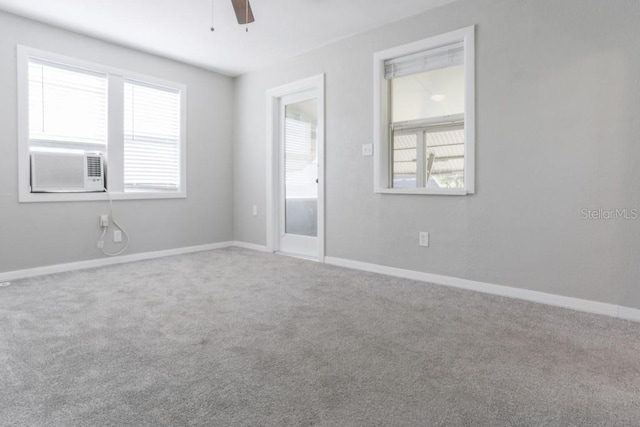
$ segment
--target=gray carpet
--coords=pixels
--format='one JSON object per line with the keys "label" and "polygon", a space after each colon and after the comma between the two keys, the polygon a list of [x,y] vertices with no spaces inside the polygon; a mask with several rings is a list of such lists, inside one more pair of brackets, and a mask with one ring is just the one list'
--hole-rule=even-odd
{"label": "gray carpet", "polygon": [[39,426],[167,425],[248,426],[500,426],[504,425],[621,426],[640,425],[640,324],[476,293],[334,267],[306,261],[234,248],[22,280],[0,289],[0,425]]}

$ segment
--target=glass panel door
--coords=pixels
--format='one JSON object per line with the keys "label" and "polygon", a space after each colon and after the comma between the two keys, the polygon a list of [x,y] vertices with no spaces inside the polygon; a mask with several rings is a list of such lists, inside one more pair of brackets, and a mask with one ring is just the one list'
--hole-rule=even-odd
{"label": "glass panel door", "polygon": [[285,234],[313,237],[317,237],[318,199],[318,155],[317,132],[318,125],[317,110],[317,102],[315,98],[285,105],[284,142],[284,196],[285,201],[284,212],[284,228]]}

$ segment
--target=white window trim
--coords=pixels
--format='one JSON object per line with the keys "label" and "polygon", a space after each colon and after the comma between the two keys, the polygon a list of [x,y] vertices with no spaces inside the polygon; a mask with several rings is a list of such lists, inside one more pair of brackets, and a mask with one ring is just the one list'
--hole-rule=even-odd
{"label": "white window trim", "polygon": [[187,90],[186,85],[112,67],[82,60],[25,46],[17,45],[18,131],[18,170],[19,202],[56,202],[108,200],[109,196],[106,192],[98,193],[30,193],[29,131],[28,120],[29,115],[28,94],[28,60],[32,57],[104,73],[108,74],[108,117],[124,117],[123,87],[124,79],[136,80],[158,86],[181,90],[180,141],[180,185],[178,191],[166,192],[124,192],[123,173],[124,139],[124,120],[108,120],[107,159],[112,159],[106,168],[109,193],[113,200],[187,198],[186,110],[187,102]]}
{"label": "white window trim", "polygon": [[[475,190],[475,25],[414,42],[374,53],[374,189],[374,193],[391,194],[455,195],[473,194]],[[405,188],[392,188],[390,174],[390,144],[389,125],[390,102],[388,90],[388,83],[384,77],[385,61],[391,59],[416,53],[459,41],[464,41],[465,87],[465,109],[464,113],[465,133],[465,168],[464,173],[465,187],[461,189]]]}

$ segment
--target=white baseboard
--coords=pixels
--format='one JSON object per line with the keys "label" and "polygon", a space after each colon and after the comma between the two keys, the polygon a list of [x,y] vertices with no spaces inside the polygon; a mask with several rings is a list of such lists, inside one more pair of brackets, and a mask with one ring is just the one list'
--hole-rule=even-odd
{"label": "white baseboard", "polygon": [[[633,308],[611,304],[510,287],[453,277],[397,268],[334,257],[325,257],[323,261],[327,264],[403,278],[481,292],[501,296],[525,300],[550,305],[562,307],[584,312],[606,315],[640,323],[640,310]],[[105,266],[164,257],[231,247],[238,247],[263,252],[269,252],[266,246],[236,241],[230,241],[211,244],[179,248],[97,259],[5,272],[0,274],[0,283],[26,278],[44,275]]]}
{"label": "white baseboard", "polygon": [[218,243],[187,247],[119,256],[115,257],[104,258],[54,265],[0,273],[0,283],[26,278],[44,275],[98,267],[118,264],[177,255],[205,251],[235,246],[235,242],[222,242]]}
{"label": "white baseboard", "polygon": [[255,244],[238,241],[233,241],[234,242],[231,242],[232,246],[253,250],[261,252],[270,252],[267,248],[266,246],[262,245]]}
{"label": "white baseboard", "polygon": [[333,257],[325,257],[325,263],[338,266],[397,277],[470,290],[506,297],[519,299],[591,313],[600,314],[632,321],[640,322],[640,310],[632,308],[606,303],[569,297],[529,290],[446,276],[403,269]]}
{"label": "white baseboard", "polygon": [[620,305],[618,316],[619,318],[631,321],[640,323],[640,310],[632,308],[621,306]]}

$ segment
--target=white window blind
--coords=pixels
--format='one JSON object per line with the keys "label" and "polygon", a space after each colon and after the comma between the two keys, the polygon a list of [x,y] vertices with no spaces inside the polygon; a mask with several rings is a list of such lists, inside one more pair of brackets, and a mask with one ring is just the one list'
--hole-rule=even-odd
{"label": "white window blind", "polygon": [[461,41],[421,52],[396,58],[385,60],[384,64],[385,70],[385,79],[389,80],[391,79],[456,65],[464,64],[464,43]]}
{"label": "white window blind", "polygon": [[180,90],[154,86],[135,81],[125,80],[124,89],[124,191],[152,190],[179,191],[180,175]]}
{"label": "white window blind", "polygon": [[287,199],[298,198],[305,198],[312,199],[318,197],[318,187],[317,183],[318,173],[318,159],[315,126],[308,122],[291,118],[285,118],[285,156],[286,192],[285,196]]}
{"label": "white window blind", "polygon": [[29,144],[31,150],[54,149],[92,151],[106,152],[107,138],[107,75],[100,73],[32,58],[28,59],[28,102]]}

